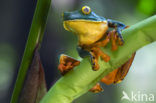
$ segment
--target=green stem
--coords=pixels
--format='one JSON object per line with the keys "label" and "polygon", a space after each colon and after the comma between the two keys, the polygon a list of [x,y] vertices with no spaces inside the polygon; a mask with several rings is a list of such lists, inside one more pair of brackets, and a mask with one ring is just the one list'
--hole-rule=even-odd
{"label": "green stem", "polygon": [[110,72],[117,68],[123,64],[130,58],[132,54],[140,48],[146,45],[155,41],[156,41],[156,15],[134,25],[127,29],[126,29],[122,32],[125,42],[125,44],[116,51],[114,52],[111,51],[111,47],[109,46],[105,48],[100,48],[108,54],[110,55],[111,59],[108,63],[105,63],[103,60],[99,59],[100,68],[101,69],[97,71],[93,71],[90,64],[89,59],[90,58],[85,58],[81,61],[80,65],[74,68],[75,69],[71,71],[67,74],[58,80],[54,85],[48,92],[41,101],[41,103],[71,103],[72,101],[85,93],[96,84],[99,80]]}
{"label": "green stem", "polygon": [[51,0],[38,0],[37,3],[37,4],[35,12],[32,23],[31,28],[29,34],[29,35],[26,46],[22,61],[20,67],[17,78],[16,82],[12,96],[11,103],[17,103],[22,89],[27,72],[28,69],[31,63],[35,48],[36,48],[36,46],[41,44],[44,33],[44,31],[47,19],[49,9],[51,5]]}

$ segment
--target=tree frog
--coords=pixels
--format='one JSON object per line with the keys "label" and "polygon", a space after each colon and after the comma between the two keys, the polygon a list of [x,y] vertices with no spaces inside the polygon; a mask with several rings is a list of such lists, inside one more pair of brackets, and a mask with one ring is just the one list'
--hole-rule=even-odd
{"label": "tree frog", "polygon": [[[126,25],[120,22],[114,20],[103,18],[105,17],[100,16],[93,12],[89,6],[83,6],[81,9],[73,12],[64,12],[63,15],[63,22],[64,28],[68,31],[72,32],[77,35],[78,39],[78,43],[77,50],[80,56],[81,57],[90,56],[91,59],[92,69],[96,71],[97,70],[99,69],[98,60],[99,56],[100,57],[106,62],[110,61],[110,57],[100,49],[100,47],[104,47],[111,41],[113,51],[117,50],[117,45],[122,45],[124,42],[123,38],[121,34],[121,31],[127,27]],[[128,61],[127,61],[128,67],[125,62],[122,68],[119,68],[117,69],[101,80],[101,81],[106,83],[107,84],[112,84],[110,83],[121,81],[126,75],[133,60],[134,55],[132,58]],[[63,75],[76,66],[79,65],[80,61],[66,55],[62,54],[60,57],[60,63],[58,67],[58,68],[61,72]],[[124,76],[117,76],[117,74],[122,74],[118,72],[122,72],[123,70],[125,71]],[[99,86],[96,85],[96,89],[98,86],[98,90],[93,89],[90,91],[96,91],[101,90]],[[110,28],[114,28],[114,30],[110,31],[107,30]],[[127,69],[123,69],[124,67],[124,65],[126,65],[125,68]]]}

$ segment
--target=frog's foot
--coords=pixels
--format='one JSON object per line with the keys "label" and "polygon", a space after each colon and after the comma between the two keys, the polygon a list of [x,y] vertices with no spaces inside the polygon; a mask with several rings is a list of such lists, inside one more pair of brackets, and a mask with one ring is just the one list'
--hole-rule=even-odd
{"label": "frog's foot", "polygon": [[97,83],[94,87],[89,90],[90,92],[97,93],[104,91],[103,90],[99,83]]}
{"label": "frog's foot", "polygon": [[62,75],[64,75],[65,74],[76,66],[80,64],[80,61],[77,60],[66,55],[62,54],[61,54],[59,62],[61,63],[59,64],[58,68]]}

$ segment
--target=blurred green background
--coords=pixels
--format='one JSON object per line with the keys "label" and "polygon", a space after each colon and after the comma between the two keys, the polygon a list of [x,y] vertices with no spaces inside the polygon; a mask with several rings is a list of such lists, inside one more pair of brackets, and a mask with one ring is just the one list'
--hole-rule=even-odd
{"label": "blurred green background", "polygon": [[[107,18],[118,20],[128,25],[132,25],[138,22],[155,14],[156,12],[156,0],[52,0],[52,6],[50,12],[43,42],[41,50],[41,57],[45,71],[48,90],[61,76],[57,69],[58,61],[58,57],[60,53],[65,53],[78,59],[78,55],[76,51],[77,40],[76,36],[69,32],[65,31],[62,25],[62,17],[61,15],[63,11],[71,11],[79,9],[84,5],[88,5],[99,15],[103,16]],[[37,0],[0,0],[0,103],[9,103],[13,89],[20,63],[24,50],[25,45],[28,35],[33,15]],[[130,70],[127,76],[123,82],[119,84],[107,86],[108,85],[102,84],[104,92],[96,94],[90,93],[89,92],[77,99],[74,103],[131,103],[132,101],[125,100],[121,100],[122,95],[123,96],[122,92],[124,91],[130,96],[132,92],[139,94],[152,94],[156,97],[156,84],[155,80],[156,76],[156,43],[153,43],[137,51],[136,57]],[[150,103],[149,101],[135,101],[132,103]],[[156,103],[156,99],[155,101],[151,102],[152,103]]]}

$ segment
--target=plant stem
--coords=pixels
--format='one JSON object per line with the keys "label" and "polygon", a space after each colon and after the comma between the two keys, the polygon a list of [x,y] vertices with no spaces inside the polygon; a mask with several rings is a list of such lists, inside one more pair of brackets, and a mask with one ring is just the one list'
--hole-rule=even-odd
{"label": "plant stem", "polygon": [[51,6],[51,0],[39,0],[37,1],[37,5],[35,11],[35,12],[32,23],[31,28],[29,34],[29,35],[26,46],[22,60],[18,74],[16,82],[12,96],[11,101],[11,103],[17,103],[22,89],[27,72],[28,69],[32,61],[32,58],[34,54],[34,49],[35,51],[36,46],[41,44],[44,33],[44,31],[46,24],[48,14],[50,6]]}
{"label": "plant stem", "polygon": [[109,46],[104,48],[100,48],[105,52],[111,57],[111,60],[107,63],[100,59],[99,60],[100,69],[97,71],[93,71],[91,66],[90,63],[89,58],[85,58],[81,61],[80,65],[74,68],[75,69],[69,72],[64,76],[57,81],[54,85],[43,98],[40,103],[70,103],[75,99],[87,92],[90,89],[102,78],[110,72],[119,67],[123,64],[130,58],[132,54],[142,47],[155,41],[156,41],[156,15],[154,16],[149,18],[130,27],[122,32],[125,42],[123,46],[118,49],[117,51],[113,52],[111,51],[111,47]]}

